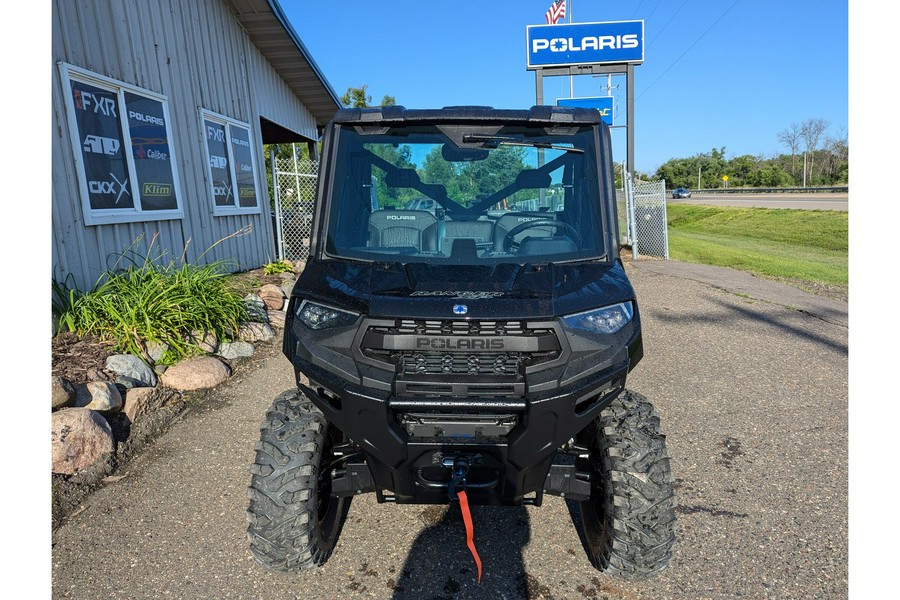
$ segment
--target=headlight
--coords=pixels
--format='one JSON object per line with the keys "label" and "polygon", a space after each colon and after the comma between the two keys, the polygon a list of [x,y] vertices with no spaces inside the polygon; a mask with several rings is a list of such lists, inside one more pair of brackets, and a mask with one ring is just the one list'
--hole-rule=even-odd
{"label": "headlight", "polygon": [[566,326],[573,329],[578,329],[595,333],[613,334],[619,331],[632,319],[634,312],[632,302],[628,301],[614,305],[571,315],[563,316],[563,321]]}
{"label": "headlight", "polygon": [[353,324],[358,318],[358,314],[314,303],[307,300],[304,300],[297,309],[295,314],[299,320],[312,329],[317,330],[340,326],[348,326]]}

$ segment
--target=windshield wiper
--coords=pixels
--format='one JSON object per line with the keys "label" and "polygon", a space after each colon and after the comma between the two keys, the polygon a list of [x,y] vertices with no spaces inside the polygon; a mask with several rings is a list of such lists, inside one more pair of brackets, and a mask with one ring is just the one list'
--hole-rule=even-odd
{"label": "windshield wiper", "polygon": [[568,146],[564,146],[552,144],[548,142],[534,141],[524,141],[521,139],[509,137],[479,134],[464,134],[462,139],[463,143],[484,143],[485,147],[492,148],[496,148],[501,145],[532,147],[546,149],[562,150],[567,152],[584,153],[584,149]]}

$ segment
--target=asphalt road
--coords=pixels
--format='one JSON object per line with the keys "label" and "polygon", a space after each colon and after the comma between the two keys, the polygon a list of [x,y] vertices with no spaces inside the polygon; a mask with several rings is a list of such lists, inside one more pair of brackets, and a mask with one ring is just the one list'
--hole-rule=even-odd
{"label": "asphalt road", "polygon": [[125,477],[97,491],[53,537],[52,562],[53,597],[93,599],[348,598],[840,598],[848,596],[848,384],[847,306],[729,270],[665,261],[642,261],[626,266],[637,291],[644,321],[645,358],[629,378],[629,387],[648,396],[658,407],[672,460],[678,501],[677,547],[670,569],[651,581],[630,584],[592,569],[581,546],[570,506],[563,499],[548,497],[542,507],[512,508],[473,507],[475,537],[486,571],[479,587],[457,508],[380,505],[370,495],[356,498],[331,561],[315,572],[293,575],[268,572],[251,559],[246,542],[246,490],[259,424],[272,397],[293,384],[288,362],[271,346],[261,359],[238,368],[234,377],[205,405],[192,411],[124,469]]}
{"label": "asphalt road", "polygon": [[681,199],[668,198],[668,202],[673,203],[714,205],[719,206],[781,208],[816,210],[829,210],[848,211],[849,197],[847,193],[724,193],[700,193],[694,192],[691,198]]}

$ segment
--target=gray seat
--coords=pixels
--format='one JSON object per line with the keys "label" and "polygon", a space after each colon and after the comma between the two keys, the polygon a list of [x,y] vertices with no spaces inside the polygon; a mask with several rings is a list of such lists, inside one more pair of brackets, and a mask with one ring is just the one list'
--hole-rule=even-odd
{"label": "gray seat", "polygon": [[369,218],[369,247],[413,248],[418,252],[432,252],[437,250],[437,218],[432,214],[426,211],[414,210],[381,210],[371,214]]}
{"label": "gray seat", "polygon": [[443,251],[448,252],[453,246],[453,242],[458,239],[472,239],[477,244],[491,243],[494,226],[492,222],[481,220],[444,220]]}

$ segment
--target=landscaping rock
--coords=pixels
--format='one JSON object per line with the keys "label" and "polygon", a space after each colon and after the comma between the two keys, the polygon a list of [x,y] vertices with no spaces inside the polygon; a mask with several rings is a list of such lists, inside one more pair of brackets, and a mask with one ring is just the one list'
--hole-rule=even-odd
{"label": "landscaping rock", "polygon": [[250,357],[255,353],[255,349],[252,344],[241,341],[224,343],[219,346],[218,355],[227,360],[229,360]]}
{"label": "landscaping rock", "polygon": [[155,363],[159,361],[169,349],[169,345],[161,342],[148,342],[146,345],[146,351],[151,360]]}
{"label": "landscaping rock", "polygon": [[55,410],[66,406],[70,406],[75,401],[76,395],[75,388],[66,378],[59,376],[53,376],[51,379],[51,393],[52,409]]}
{"label": "landscaping rock", "polygon": [[284,312],[280,310],[271,310],[268,312],[269,322],[272,327],[284,328],[286,316]]}
{"label": "landscaping rock", "polygon": [[75,386],[76,396],[74,406],[101,412],[111,412],[120,410],[123,404],[122,397],[118,389],[114,384],[104,381],[91,381],[86,384],[82,384]]}
{"label": "landscaping rock", "polygon": [[179,395],[176,391],[166,388],[137,387],[127,391],[124,400],[124,407],[123,411],[132,424],[142,416],[148,413],[159,409],[177,399]]}
{"label": "landscaping rock", "polygon": [[227,365],[217,358],[209,356],[201,356],[188,359],[170,367],[161,376],[161,381],[164,386],[174,389],[186,391],[213,388],[227,380],[231,373],[230,369]]}
{"label": "landscaping rock", "polygon": [[[286,298],[290,298],[294,287],[296,283],[295,281],[291,281],[281,285],[281,289],[284,294]],[[285,306],[285,308],[287,304],[287,300]]]}
{"label": "landscaping rock", "polygon": [[249,321],[267,323],[267,311],[265,302],[263,301],[261,297],[255,294],[249,294],[243,299],[248,313],[248,317]]}
{"label": "landscaping rock", "polygon": [[284,304],[284,295],[281,289],[277,286],[273,284],[266,284],[260,288],[259,296],[265,304],[268,310],[280,310]]}
{"label": "landscaping rock", "polygon": [[137,387],[152,387],[156,385],[157,379],[155,373],[143,360],[136,356],[123,354],[109,356],[106,360],[106,369],[116,374],[116,382],[123,385],[128,388]]}
{"label": "landscaping rock", "polygon": [[275,338],[275,333],[271,326],[267,323],[255,322],[245,323],[240,325],[238,333],[240,340],[247,342],[267,342]]}
{"label": "landscaping rock", "polygon": [[87,468],[114,452],[115,444],[111,428],[105,419],[95,411],[85,408],[69,408],[52,413],[51,424],[52,473],[72,475],[79,471]]}
{"label": "landscaping rock", "polygon": [[219,343],[215,333],[207,331],[195,331],[190,334],[188,340],[189,342],[198,346],[203,351],[211,354],[216,352]]}

